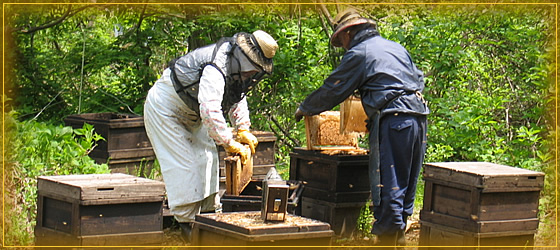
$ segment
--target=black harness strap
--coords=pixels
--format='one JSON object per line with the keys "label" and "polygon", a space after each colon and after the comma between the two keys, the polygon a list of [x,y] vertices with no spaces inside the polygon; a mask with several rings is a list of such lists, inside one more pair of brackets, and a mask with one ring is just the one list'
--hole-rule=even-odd
{"label": "black harness strap", "polygon": [[202,73],[206,66],[212,66],[220,72],[226,83],[226,76],[222,70],[214,63],[214,60],[218,50],[224,42],[230,42],[234,40],[223,37],[215,46],[212,57],[210,61],[199,66],[198,80],[194,82],[187,85],[183,85],[178,78],[175,70],[175,66],[180,57],[176,58],[169,62],[168,66],[171,71],[171,80],[177,93],[182,100],[190,109],[194,111],[200,116],[200,109],[198,99],[198,91],[200,80]]}

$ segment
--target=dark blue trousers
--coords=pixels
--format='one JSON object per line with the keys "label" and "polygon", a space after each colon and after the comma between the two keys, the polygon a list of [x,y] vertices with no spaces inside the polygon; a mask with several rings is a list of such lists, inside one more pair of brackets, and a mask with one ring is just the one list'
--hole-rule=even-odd
{"label": "dark blue trousers", "polygon": [[379,131],[379,165],[381,188],[381,200],[379,206],[375,206],[373,210],[375,221],[373,225],[372,233],[378,235],[391,234],[406,228],[407,218],[413,213],[413,209],[417,182],[423,162],[426,149],[426,143],[427,121],[426,116],[419,116],[400,113],[394,114],[387,114],[380,120]]}

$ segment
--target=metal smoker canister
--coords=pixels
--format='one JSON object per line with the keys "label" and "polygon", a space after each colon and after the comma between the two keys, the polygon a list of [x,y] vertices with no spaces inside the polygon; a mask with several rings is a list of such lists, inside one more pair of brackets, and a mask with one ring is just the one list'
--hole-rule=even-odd
{"label": "metal smoker canister", "polygon": [[263,192],[262,199],[261,216],[264,221],[284,221],[286,216],[288,199],[289,187],[286,182],[280,177],[275,168],[271,168],[263,181]]}

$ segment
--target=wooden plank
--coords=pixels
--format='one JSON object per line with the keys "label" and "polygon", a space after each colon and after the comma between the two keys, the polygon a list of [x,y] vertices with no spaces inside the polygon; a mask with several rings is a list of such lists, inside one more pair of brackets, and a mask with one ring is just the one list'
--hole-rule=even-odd
{"label": "wooden plank", "polygon": [[158,202],[150,203],[117,204],[111,205],[83,206],[80,209],[80,227],[82,236],[89,235],[118,234],[121,233],[131,233],[157,231],[163,230],[162,211],[162,203]]}
{"label": "wooden plank", "polygon": [[479,221],[477,224],[479,232],[483,233],[486,232],[492,232],[515,231],[522,231],[533,230],[536,232],[539,222],[539,218],[532,218],[530,219],[522,219],[494,221]]}
{"label": "wooden plank", "polygon": [[436,213],[432,213],[428,211],[422,210],[420,212],[420,217],[421,221],[431,223],[445,227],[453,228],[457,230],[461,230],[466,232],[483,234],[484,233],[492,233],[496,234],[505,233],[512,231],[535,231],[538,226],[538,218],[529,219],[513,220],[485,221],[475,221],[470,219]]}
{"label": "wooden plank", "polygon": [[91,175],[76,175],[54,176],[43,176],[38,179],[38,188],[44,195],[63,196],[72,199],[86,201],[86,200],[115,199],[119,199],[124,200],[129,198],[137,200],[144,198],[152,201],[154,197],[162,197],[165,193],[165,186],[163,182],[122,174],[93,174]]}
{"label": "wooden plank", "polygon": [[65,202],[53,199],[46,197],[42,197],[43,205],[40,209],[42,214],[41,218],[41,222],[36,225],[48,228],[67,233],[72,233],[72,229],[75,228],[73,222],[72,218],[73,210],[72,212],[73,204],[71,203]]}
{"label": "wooden plank", "polygon": [[140,200],[144,199],[149,200],[157,199],[161,198],[163,201],[163,196],[165,192],[165,188],[163,183],[142,183],[138,185],[117,184],[111,183],[112,184],[103,185],[101,182],[99,186],[82,186],[81,201],[92,200],[109,199],[124,200],[129,199]]}
{"label": "wooden plank", "polygon": [[145,147],[143,148],[124,149],[114,150],[109,150],[108,153],[107,158],[110,158],[110,160],[127,159],[144,157],[148,159],[153,159],[155,158],[155,154],[152,147]]}
{"label": "wooden plank", "polygon": [[234,185],[233,181],[235,177],[236,172],[234,172],[237,168],[237,161],[232,161],[233,159],[226,157],[225,159],[224,157],[225,165],[225,178],[226,194],[233,194],[234,192]]}
{"label": "wooden plank", "polygon": [[313,131],[311,131],[311,120],[310,122],[311,117],[309,116],[305,116],[304,120],[305,124],[306,142],[307,146],[307,150],[313,150],[314,148],[314,142],[311,136],[311,135]]}
{"label": "wooden plank", "polygon": [[98,235],[94,235],[80,236],[81,245],[86,246],[154,246],[163,244],[164,235],[164,231],[155,231],[153,232],[129,233],[114,234]]}
{"label": "wooden plank", "polygon": [[303,190],[303,196],[308,197],[314,199],[318,199],[330,202],[360,202],[365,201],[369,198],[371,191],[362,191],[340,192],[329,192],[331,191],[316,188],[307,186]]}
{"label": "wooden plank", "polygon": [[76,201],[80,200],[81,194],[80,188],[78,187],[59,182],[47,177],[42,176],[38,178],[38,193],[45,196],[66,197],[67,199]]}
{"label": "wooden plank", "polygon": [[427,181],[425,181],[424,193],[424,197],[423,206],[422,210],[428,211],[432,211],[433,209],[433,195],[434,197],[433,190],[433,182]]}
{"label": "wooden plank", "polygon": [[482,193],[479,204],[480,208],[480,211],[478,215],[480,220],[495,220],[518,219],[526,219],[537,218],[538,214],[539,194],[538,192],[504,192],[500,193]]}
{"label": "wooden plank", "polygon": [[435,163],[426,163],[425,165],[460,173],[475,175],[480,176],[543,176],[544,173],[509,166],[486,162],[439,162]]}
{"label": "wooden plank", "polygon": [[226,164],[226,193],[233,195],[239,195],[243,190],[250,182],[253,175],[253,171],[252,158],[250,154],[246,165],[243,165],[239,156],[229,156],[224,159]]}

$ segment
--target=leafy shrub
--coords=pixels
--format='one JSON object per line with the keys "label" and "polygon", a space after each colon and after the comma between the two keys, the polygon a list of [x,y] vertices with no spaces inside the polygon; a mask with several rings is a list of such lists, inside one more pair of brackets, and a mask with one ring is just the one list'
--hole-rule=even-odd
{"label": "leafy shrub", "polygon": [[103,139],[99,134],[95,133],[92,125],[86,124],[80,129],[74,129],[67,127],[52,125],[43,122],[29,121],[18,122],[13,118],[13,113],[6,117],[5,124],[7,128],[10,151],[5,153],[7,157],[6,172],[10,178],[5,187],[11,191],[6,198],[7,214],[4,215],[7,221],[6,226],[6,245],[30,245],[33,239],[32,234],[36,216],[37,182],[37,177],[42,176],[81,174],[110,173],[107,164],[97,164],[87,154],[96,147],[96,142]]}

